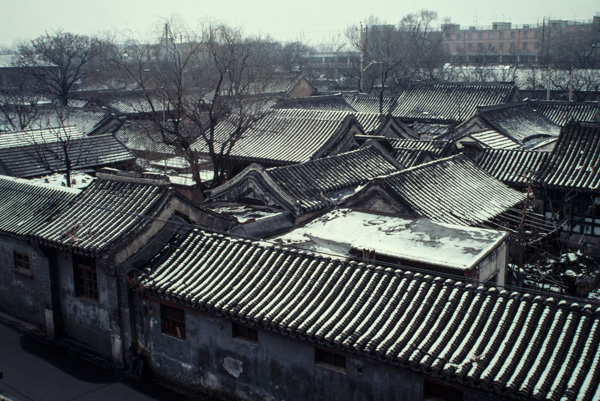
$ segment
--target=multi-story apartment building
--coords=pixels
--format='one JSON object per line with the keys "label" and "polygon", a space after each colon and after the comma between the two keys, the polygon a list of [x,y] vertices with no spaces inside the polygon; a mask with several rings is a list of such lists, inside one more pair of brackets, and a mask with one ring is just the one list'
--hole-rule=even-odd
{"label": "multi-story apartment building", "polygon": [[590,21],[543,20],[543,23],[515,25],[510,22],[495,22],[490,26],[471,26],[465,29],[457,24],[449,24],[442,26],[446,34],[444,40],[445,48],[453,62],[472,62],[509,63],[519,62],[524,63],[532,63],[539,62],[559,51],[568,42],[577,43],[577,50],[570,46],[571,50],[580,52],[577,58],[585,58],[589,60],[598,60],[600,53],[598,49],[600,38],[600,17],[596,16]]}

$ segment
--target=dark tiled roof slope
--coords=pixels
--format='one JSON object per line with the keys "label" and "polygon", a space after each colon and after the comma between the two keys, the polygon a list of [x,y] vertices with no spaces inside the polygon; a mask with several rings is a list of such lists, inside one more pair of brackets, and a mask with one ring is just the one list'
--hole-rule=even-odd
{"label": "dark tiled roof slope", "polygon": [[141,277],[138,283],[143,293],[174,303],[322,345],[342,352],[380,361],[410,370],[426,377],[495,394],[503,398],[553,400],[593,400],[600,396],[600,309],[588,304],[473,285],[411,272],[335,260],[305,252],[276,247],[200,232],[191,232],[170,254],[169,258],[152,272]]}
{"label": "dark tiled roof slope", "polygon": [[541,170],[540,177],[541,183],[550,187],[562,189],[574,189],[586,191],[597,191],[600,187],[600,124],[570,124],[562,129],[557,143],[546,163]]}
{"label": "dark tiled roof slope", "polygon": [[534,101],[530,103],[534,108],[537,111],[553,122],[558,125],[563,126],[571,121],[582,122],[595,122],[599,121],[599,103],[597,102],[576,103],[560,101]]}
{"label": "dark tiled roof slope", "polygon": [[348,104],[342,96],[338,95],[333,95],[329,96],[314,96],[301,98],[281,99],[271,108],[278,109],[311,109],[322,110],[355,112],[356,110]]}
{"label": "dark tiled roof slope", "polygon": [[478,162],[478,165],[499,180],[509,185],[525,185],[530,181],[535,180],[540,169],[550,154],[547,152],[543,152],[509,149],[485,149],[482,154]]}
{"label": "dark tiled roof slope", "polygon": [[35,184],[22,179],[0,176],[0,233],[11,236],[23,237],[62,211],[69,207],[71,201],[80,191],[75,189],[56,187],[40,184]]}
{"label": "dark tiled roof slope", "polygon": [[483,146],[496,149],[515,149],[520,148],[519,143],[515,140],[492,129],[469,134],[472,138]]}
{"label": "dark tiled roof slope", "polygon": [[427,82],[425,83],[410,83],[399,95],[392,115],[406,120],[437,121],[442,122],[462,122],[475,114],[477,106],[483,106],[501,104],[511,101],[517,90],[515,85],[510,83],[449,83]]}
{"label": "dark tiled roof slope", "polygon": [[426,217],[436,222],[472,226],[483,223],[497,216],[526,199],[525,195],[507,186],[477,166],[473,161],[462,155],[454,156],[427,163],[383,177],[376,179],[396,197],[409,207],[415,214]]}
{"label": "dark tiled roof slope", "polygon": [[[0,149],[0,171],[4,174],[24,178],[45,175],[53,173],[66,171],[64,151],[62,147],[63,143],[45,143],[47,144],[30,145],[4,149]],[[71,141],[68,145],[67,152],[71,161],[73,170],[109,166],[125,162],[133,162],[135,158],[131,152],[111,134],[88,137]]]}
{"label": "dark tiled roof slope", "polygon": [[[378,96],[367,95],[363,94],[344,94],[343,98],[352,108],[361,113],[380,114],[380,100]],[[396,99],[393,97],[383,97],[382,111],[387,116],[394,107],[396,103]]]}
{"label": "dark tiled roof slope", "polygon": [[434,157],[438,158],[447,155],[450,150],[451,145],[451,141],[447,140],[422,140],[400,139],[388,138],[387,140],[394,149],[411,149],[425,151],[431,153]]}
{"label": "dark tiled roof slope", "polygon": [[541,136],[558,136],[560,131],[560,127],[548,119],[542,114],[535,111],[533,107],[528,103],[517,103],[498,106],[483,107],[478,110],[480,116],[494,129],[514,139],[522,144],[529,139]]}
{"label": "dark tiled roof slope", "polygon": [[[329,148],[343,135],[343,130],[353,118],[349,112],[293,109],[283,109],[272,111],[259,121],[254,126],[244,133],[242,138],[234,145],[230,154],[234,158],[244,159],[259,162],[268,162],[284,164],[305,162]],[[217,146],[226,141],[234,130],[234,126],[229,121],[224,121],[215,127],[215,135]],[[203,140],[199,140],[192,145],[201,153],[207,154],[207,146]]]}
{"label": "dark tiled roof slope", "polygon": [[406,149],[394,149],[393,157],[403,166],[407,168],[413,167],[419,164],[428,153],[424,150]]}
{"label": "dark tiled roof slope", "polygon": [[164,144],[160,133],[156,126],[151,124],[125,123],[114,135],[120,141],[129,149],[136,152],[152,152],[170,154],[175,155],[175,147]]}
{"label": "dark tiled roof slope", "polygon": [[330,157],[314,160],[300,164],[270,169],[268,172],[279,185],[286,190],[293,199],[297,199],[301,208],[306,211],[320,209],[332,203],[324,197],[348,190],[352,190],[378,176],[389,174],[399,170],[378,149],[372,146],[368,146],[361,149]]}
{"label": "dark tiled roof slope", "polygon": [[351,192],[375,177],[397,171],[399,166],[391,157],[387,156],[374,145],[367,145],[357,150],[289,166],[273,168],[266,170],[261,166],[255,164],[250,166],[225,184],[213,190],[206,202],[237,201],[239,196],[244,194],[239,189],[244,186],[247,180],[253,180],[260,181],[273,196],[269,197],[281,202],[278,206],[288,210],[298,216],[334,205],[334,200]]}
{"label": "dark tiled roof slope", "polygon": [[145,185],[108,180],[96,179],[73,201],[73,205],[50,222],[44,225],[33,232],[34,238],[43,244],[85,255],[97,256],[109,250],[118,241],[151,223],[150,217],[155,213],[156,208],[166,196],[167,188],[150,185]]}

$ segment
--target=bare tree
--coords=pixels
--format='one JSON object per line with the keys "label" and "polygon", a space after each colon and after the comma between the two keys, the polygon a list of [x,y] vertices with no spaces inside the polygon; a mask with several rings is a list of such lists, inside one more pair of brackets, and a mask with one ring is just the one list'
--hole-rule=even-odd
{"label": "bare tree", "polygon": [[[244,36],[241,30],[222,25],[208,25],[199,33],[183,28],[176,28],[167,22],[162,43],[142,45],[132,45],[126,54],[119,53],[111,60],[128,75],[130,84],[139,96],[140,106],[147,109],[149,118],[160,133],[163,143],[174,147],[176,154],[188,161],[197,188],[203,190],[204,186],[200,173],[199,155],[207,154],[213,165],[213,185],[218,185],[228,177],[231,151],[239,139],[264,113],[261,107],[261,85],[267,76],[266,66],[273,65],[268,61],[270,47],[268,43]],[[218,125],[228,127],[217,132]],[[192,146],[197,140],[201,144]]]}
{"label": "bare tree", "polygon": [[[39,163],[48,171],[52,173],[64,173],[67,186],[72,187],[72,174],[75,167],[84,162],[87,155],[84,148],[83,135],[81,131],[75,127],[67,125],[69,114],[68,110],[54,106],[52,109],[39,114],[35,121],[30,124],[28,130],[24,131],[24,141],[32,146],[28,156]],[[37,125],[38,129],[34,129]]]}
{"label": "bare tree", "polygon": [[41,88],[63,105],[67,105],[70,94],[75,84],[86,76],[87,72],[86,66],[98,53],[100,45],[98,40],[84,35],[79,35],[58,31],[52,34],[48,33],[18,47],[17,65],[27,68],[26,72],[37,81]]}

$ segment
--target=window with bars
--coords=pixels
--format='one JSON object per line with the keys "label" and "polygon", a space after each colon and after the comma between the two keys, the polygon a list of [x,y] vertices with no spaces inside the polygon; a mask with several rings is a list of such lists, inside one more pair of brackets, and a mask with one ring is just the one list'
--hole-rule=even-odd
{"label": "window with bars", "polygon": [[15,267],[16,269],[25,270],[30,270],[30,263],[29,256],[25,254],[18,252],[14,251],[14,259]]}
{"label": "window with bars", "polygon": [[463,392],[459,390],[436,383],[427,381],[424,381],[424,400],[431,401],[463,401]]}
{"label": "window with bars", "polygon": [[234,338],[238,338],[255,343],[258,343],[258,330],[239,324],[233,323],[232,326],[232,334]]}
{"label": "window with bars", "polygon": [[97,275],[95,261],[93,258],[74,256],[73,260],[74,264],[75,282],[75,287],[76,295],[79,296],[97,300],[99,299],[98,288]]}
{"label": "window with bars", "polygon": [[315,363],[319,365],[324,366],[336,370],[344,372],[346,371],[346,360],[345,356],[334,353],[321,349],[315,347]]}
{"label": "window with bars", "polygon": [[161,317],[161,329],[162,333],[184,340],[185,340],[186,336],[185,325],[185,311],[179,308],[163,304],[162,303],[160,307]]}

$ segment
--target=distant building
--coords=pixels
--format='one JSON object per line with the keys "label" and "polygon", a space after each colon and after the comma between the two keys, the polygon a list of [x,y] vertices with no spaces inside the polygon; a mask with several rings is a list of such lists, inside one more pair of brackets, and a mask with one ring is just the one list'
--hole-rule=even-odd
{"label": "distant building", "polygon": [[599,56],[597,46],[591,46],[600,40],[600,17],[596,17],[589,21],[583,21],[545,20],[541,23],[517,25],[507,22],[493,22],[491,26],[471,26],[464,28],[457,24],[444,24],[443,29],[449,32],[444,39],[445,49],[449,54],[452,62],[467,63],[487,62],[492,63],[532,63],[539,62],[543,56],[553,52],[551,45],[557,34],[575,35],[576,40],[591,40],[588,57],[597,60]]}

